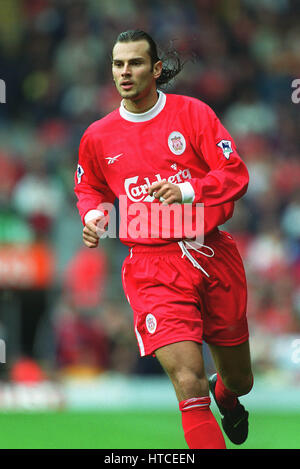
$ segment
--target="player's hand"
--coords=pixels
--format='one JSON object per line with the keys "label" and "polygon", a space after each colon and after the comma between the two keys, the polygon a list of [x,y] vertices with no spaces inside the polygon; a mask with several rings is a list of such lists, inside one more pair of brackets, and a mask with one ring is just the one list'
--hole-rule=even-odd
{"label": "player's hand", "polygon": [[152,184],[148,189],[148,194],[155,197],[155,198],[160,200],[164,205],[168,205],[174,203],[182,203],[182,196],[180,188],[176,184],[170,183],[165,179],[158,182]]}
{"label": "player's hand", "polygon": [[83,230],[83,241],[86,246],[90,248],[95,248],[98,246],[99,240],[101,237],[105,232],[105,228],[107,224],[107,220],[105,216],[101,216],[89,221],[84,227]]}

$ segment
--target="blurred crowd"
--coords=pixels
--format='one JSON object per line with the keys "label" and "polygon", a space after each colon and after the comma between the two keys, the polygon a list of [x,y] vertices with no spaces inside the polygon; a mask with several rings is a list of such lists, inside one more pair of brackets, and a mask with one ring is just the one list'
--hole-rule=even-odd
{"label": "blurred crowd", "polygon": [[130,373],[162,372],[153,359],[139,360],[130,312],[122,291],[120,269],[127,250],[118,240],[106,239],[101,248],[91,254],[81,243],[82,226],[76,209],[73,182],[80,138],[89,124],[120,105],[111,76],[110,48],[120,32],[129,29],[145,29],[156,39],[162,53],[172,47],[177,49],[185,62],[184,70],[164,91],[197,97],[210,105],[233,136],[251,175],[248,194],[236,204],[235,216],[225,227],[237,240],[245,264],[249,287],[248,315],[252,340],[253,359],[258,373],[276,366],[270,345],[275,337],[300,334],[300,104],[292,102],[292,82],[300,74],[300,2],[292,0],[129,0],[1,0],[0,35],[0,78],[6,83],[6,104],[0,104],[0,336],[7,346],[7,373],[19,359],[35,359],[50,374],[59,372],[84,376],[108,370]]}

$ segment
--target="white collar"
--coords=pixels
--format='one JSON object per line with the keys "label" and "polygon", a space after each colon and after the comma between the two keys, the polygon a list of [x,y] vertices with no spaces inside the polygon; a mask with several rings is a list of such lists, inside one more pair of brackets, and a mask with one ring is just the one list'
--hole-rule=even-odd
{"label": "white collar", "polygon": [[128,121],[133,122],[145,122],[152,119],[158,115],[163,109],[165,105],[166,101],[166,96],[162,91],[158,90],[158,95],[159,95],[158,99],[156,103],[152,108],[147,111],[143,113],[133,113],[126,110],[124,104],[124,100],[121,101],[121,104],[119,110],[121,117]]}

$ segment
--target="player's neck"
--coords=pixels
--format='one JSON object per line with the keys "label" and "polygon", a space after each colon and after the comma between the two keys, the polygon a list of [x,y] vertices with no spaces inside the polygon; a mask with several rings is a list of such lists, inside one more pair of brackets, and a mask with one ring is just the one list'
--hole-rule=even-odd
{"label": "player's neck", "polygon": [[142,113],[146,112],[156,105],[159,96],[155,87],[152,91],[145,96],[138,99],[133,100],[129,99],[124,99],[123,102],[125,109],[130,112],[135,113]]}

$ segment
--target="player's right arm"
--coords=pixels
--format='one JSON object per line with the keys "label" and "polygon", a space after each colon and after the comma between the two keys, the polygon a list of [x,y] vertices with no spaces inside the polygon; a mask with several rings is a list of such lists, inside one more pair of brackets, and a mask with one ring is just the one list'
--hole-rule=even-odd
{"label": "player's right arm", "polygon": [[90,248],[94,248],[98,246],[100,236],[99,229],[97,226],[100,221],[101,223],[101,217],[93,219],[92,220],[86,223],[83,229],[83,241],[86,246]]}
{"label": "player's right arm", "polygon": [[[107,218],[104,214],[108,203],[113,204],[115,196],[107,184],[99,163],[90,130],[86,131],[81,140],[79,150],[79,159],[77,169],[75,176],[75,186],[74,190],[78,200],[77,205],[83,225],[83,241],[86,246],[90,248],[97,247],[100,237],[105,231],[105,226],[107,223]],[[105,203],[105,210],[102,208]]]}

